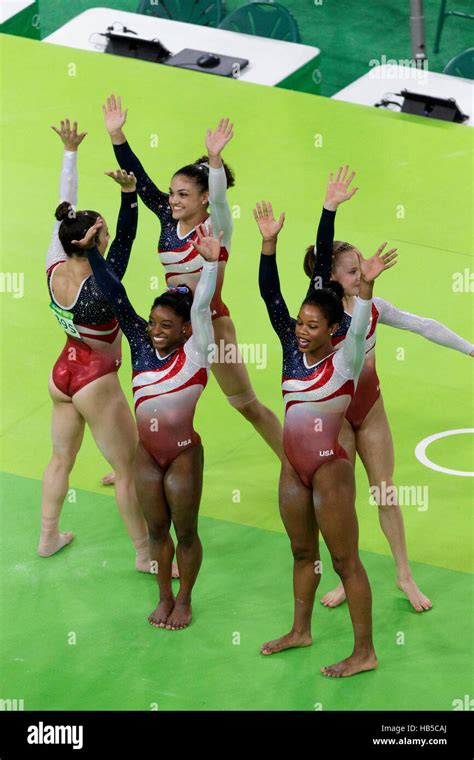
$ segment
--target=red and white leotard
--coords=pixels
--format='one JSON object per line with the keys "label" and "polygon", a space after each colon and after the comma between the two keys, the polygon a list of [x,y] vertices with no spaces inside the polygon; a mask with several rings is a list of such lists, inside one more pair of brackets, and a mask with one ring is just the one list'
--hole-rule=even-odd
{"label": "red and white leotard", "polygon": [[[449,329],[438,321],[399,310],[385,299],[374,297],[370,322],[365,341],[365,361],[358,382],[354,397],[346,412],[346,417],[354,429],[358,429],[380,394],[380,382],[376,371],[375,350],[377,324],[383,324],[418,334],[430,341],[449,348],[468,354],[474,350],[474,346]],[[344,341],[351,323],[351,315],[345,313],[339,329],[333,337],[332,341],[334,346],[339,349]]]}
{"label": "red and white leotard", "polygon": [[192,425],[196,404],[208,380],[211,353],[214,339],[209,307],[215,286],[218,263],[204,261],[200,279],[194,295],[191,311],[192,337],[166,357],[161,357],[148,336],[148,322],[137,314],[129,300],[123,285],[95,248],[91,250],[89,258],[97,283],[112,306],[130,346],[133,372],[133,392],[137,424],[140,441],[161,468],[165,469],[183,451],[200,443],[200,438]]}
{"label": "red and white leotard", "polygon": [[334,351],[314,365],[308,366],[305,354],[299,350],[295,332],[296,320],[291,318],[281,293],[275,256],[261,254],[259,280],[261,294],[266,304],[272,325],[280,340],[283,351],[282,389],[285,406],[283,436],[284,452],[306,487],[311,488],[315,471],[321,466],[336,459],[348,459],[347,454],[338,443],[338,437],[346,411],[353,397],[358,377],[364,362],[364,343],[372,302],[357,298],[351,324],[341,348]]}
{"label": "red and white leotard", "polygon": [[[180,236],[180,223],[173,218],[168,195],[156,186],[145,171],[139,160],[127,142],[120,145],[114,145],[114,151],[120,166],[129,172],[133,171],[137,179],[137,188],[139,196],[148,208],[153,211],[160,220],[161,230],[158,246],[158,254],[165,271],[166,284],[171,287],[184,283],[194,291],[199,279],[204,260],[191,244],[191,240],[197,240],[195,228],[184,235]],[[216,169],[209,167],[209,194],[210,220],[216,237],[221,230],[224,232],[219,259],[216,288],[211,303],[211,316],[213,320],[223,316],[229,316],[229,310],[222,300],[222,290],[226,263],[229,257],[232,232],[232,218],[226,196],[227,184],[224,168]]]}
{"label": "red and white leotard", "polygon": [[[52,377],[55,386],[66,395],[71,397],[89,383],[107,374],[117,371],[121,363],[121,331],[113,310],[102,294],[92,274],[88,275],[81,284],[72,304],[61,304],[54,294],[54,275],[67,259],[58,236],[60,222],[56,222],[46,260],[47,283],[53,312],[67,336],[65,345],[53,368]],[[137,193],[122,193],[116,236],[110,247],[107,261],[119,278],[124,277],[137,227]],[[65,151],[62,164],[60,186],[60,200],[69,202],[73,207],[77,202],[77,152]]]}
{"label": "red and white leotard", "polygon": [[[358,383],[354,397],[347,410],[346,416],[355,431],[361,426],[371,408],[380,395],[380,385],[376,370],[375,359],[376,327],[378,323],[414,332],[435,343],[468,354],[473,351],[474,346],[449,329],[438,321],[399,310],[383,298],[374,297],[370,322],[366,337],[365,354],[365,362],[359,377]],[[307,295],[314,289],[326,285],[331,278],[333,249],[335,212],[323,208],[317,233],[313,276]],[[351,315],[345,312],[340,327],[333,337],[333,345],[339,349],[343,344],[351,323]]]}

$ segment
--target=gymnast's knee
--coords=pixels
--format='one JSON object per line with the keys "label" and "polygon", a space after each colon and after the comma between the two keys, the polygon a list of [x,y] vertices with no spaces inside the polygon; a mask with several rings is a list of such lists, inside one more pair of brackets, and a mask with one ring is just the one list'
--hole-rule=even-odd
{"label": "gymnast's knee", "polygon": [[377,505],[381,511],[389,511],[391,507],[396,507],[398,504],[398,500],[397,487],[394,485],[391,477],[379,479],[369,477],[369,481],[370,485],[369,490],[369,503],[373,505]]}
{"label": "gymnast's knee", "polygon": [[227,396],[229,403],[247,419],[251,421],[257,419],[260,413],[260,404],[253,389],[251,388],[248,390],[232,396]]}
{"label": "gymnast's knee", "polygon": [[198,536],[197,529],[197,525],[186,527],[179,527],[175,525],[176,534],[179,546],[185,549],[191,548],[195,541]]}
{"label": "gymnast's knee", "polygon": [[52,469],[56,472],[61,471],[70,474],[74,466],[76,460],[77,452],[76,448],[66,447],[62,447],[60,448],[54,448],[52,456],[48,467]]}
{"label": "gymnast's knee", "polygon": [[170,535],[169,529],[169,525],[165,524],[157,523],[149,523],[148,521],[147,525],[148,529],[148,533],[150,542],[155,543],[165,543],[168,539]]}
{"label": "gymnast's knee", "polygon": [[341,579],[348,577],[356,572],[360,566],[360,560],[357,554],[353,555],[335,555],[331,556],[332,564],[335,571]]}
{"label": "gymnast's knee", "polygon": [[294,561],[303,562],[314,562],[316,555],[316,551],[314,546],[307,546],[299,544],[295,544],[291,543],[291,550],[293,555]]}

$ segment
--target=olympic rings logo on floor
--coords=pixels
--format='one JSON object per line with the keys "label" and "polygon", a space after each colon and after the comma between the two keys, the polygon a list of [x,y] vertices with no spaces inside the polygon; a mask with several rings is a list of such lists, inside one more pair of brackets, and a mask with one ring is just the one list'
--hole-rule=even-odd
{"label": "olympic rings logo on floor", "polygon": [[474,433],[474,428],[467,428],[461,429],[450,430],[432,435],[422,440],[415,448],[415,455],[420,462],[431,469],[445,474],[468,477],[474,477],[474,472],[456,470],[440,466],[429,459],[426,454],[426,450],[429,445],[435,441],[449,436],[461,434]]}

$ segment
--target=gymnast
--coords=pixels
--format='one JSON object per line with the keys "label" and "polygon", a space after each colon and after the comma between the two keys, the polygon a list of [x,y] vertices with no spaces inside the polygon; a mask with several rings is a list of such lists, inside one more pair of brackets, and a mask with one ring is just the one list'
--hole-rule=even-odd
{"label": "gymnast", "polygon": [[[399,505],[393,503],[393,482],[394,456],[393,441],[380,390],[375,364],[376,325],[379,323],[414,332],[435,343],[474,356],[474,346],[437,321],[399,310],[385,299],[374,297],[370,325],[366,337],[366,357],[354,397],[346,412],[339,439],[353,464],[358,453],[366,470],[370,487],[377,486],[371,493],[384,494],[391,493],[389,506],[382,497],[378,499],[380,525],[388,541],[395,561],[398,588],[405,593],[414,609],[419,613],[432,608],[432,601],[421,592],[413,578],[408,559],[403,518]],[[349,328],[356,299],[359,292],[361,272],[360,263],[362,256],[359,250],[348,242],[334,241],[334,222],[337,208],[352,197],[358,188],[350,187],[356,174],[341,166],[336,175],[330,174],[323,208],[317,234],[316,246],[312,245],[306,251],[304,266],[306,274],[312,278],[308,294],[315,288],[325,286],[332,278],[344,287],[344,316],[332,340],[334,348],[340,348]],[[336,607],[345,600],[344,588],[340,583],[337,588],[327,593],[320,601],[328,607]],[[385,243],[379,249],[379,253],[385,248]]]}
{"label": "gymnast", "polygon": [[[94,243],[94,236],[104,228],[100,218],[80,241],[74,241],[87,255],[99,287],[110,305],[130,345],[133,371],[133,393],[139,439],[135,464],[135,478],[138,497],[146,518],[150,540],[150,555],[158,570],[159,603],[148,619],[153,626],[170,630],[185,629],[192,619],[191,595],[202,560],[202,547],[197,528],[203,476],[203,449],[200,438],[193,426],[195,407],[208,380],[213,340],[210,304],[215,288],[223,231],[216,240],[212,235],[212,227],[198,226],[192,244],[202,259],[201,273],[194,297],[190,288],[182,285],[169,289],[154,300],[148,320],[141,318],[135,311],[119,278]],[[180,589],[175,599],[171,586],[174,545],[170,533],[172,522],[177,536],[176,556],[180,575]]]}
{"label": "gymnast", "polygon": [[284,213],[275,221],[271,204],[262,201],[253,212],[263,238],[259,277],[260,292],[265,302],[271,323],[281,342],[283,351],[282,387],[285,409],[283,440],[284,448],[279,488],[280,513],[290,540],[293,557],[294,622],[289,634],[264,644],[261,649],[262,654],[270,655],[292,647],[304,647],[312,644],[311,621],[315,595],[320,579],[319,530],[323,536],[331,556],[333,567],[341,579],[347,596],[354,634],[354,648],[351,656],[320,670],[329,677],[346,677],[377,667],[377,662],[372,639],[371,592],[367,576],[358,554],[358,526],[355,508],[355,483],[353,466],[337,440],[345,412],[353,396],[358,376],[364,361],[365,336],[371,311],[373,282],[384,271],[396,263],[396,253],[376,253],[371,259],[361,262],[361,278],[359,295],[355,303],[351,324],[341,350],[335,351],[330,340],[343,318],[342,288],[339,283],[329,283],[328,287],[313,291],[303,302],[296,320],[291,318],[281,293],[276,258],[277,237],[284,223]]}
{"label": "gymnast", "polygon": [[[77,133],[77,121],[71,128],[70,120],[62,120],[60,128],[52,127],[65,144],[60,183],[60,204],[55,212],[56,220],[46,262],[47,281],[52,311],[66,335],[66,344],[54,366],[49,381],[49,390],[52,400],[52,456],[43,476],[41,531],[38,552],[41,557],[49,557],[70,543],[74,537],[71,532],[59,533],[59,519],[69,485],[69,476],[82,443],[86,422],[90,429],[98,448],[116,471],[116,500],[121,515],[136,551],[136,569],[145,572],[150,572],[150,562],[147,529],[135,492],[133,463],[137,441],[136,425],[118,379],[117,371],[121,363],[121,331],[111,308],[98,288],[88,261],[83,251],[72,242],[94,226],[99,214],[94,211],[74,211],[77,200],[77,151],[86,133]],[[126,270],[137,228],[137,198],[135,177],[123,171],[106,173],[121,186],[121,202],[115,238],[111,244],[107,260],[116,277],[122,279]],[[96,245],[104,255],[110,238],[107,225],[105,221],[97,232]]]}
{"label": "gymnast", "polygon": [[[220,155],[233,136],[233,126],[228,119],[221,119],[215,131],[208,129],[206,136],[207,155],[179,169],[173,175],[168,193],[162,191],[154,184],[133,152],[123,132],[128,110],[122,111],[121,100],[112,95],[102,107],[106,126],[112,141],[116,157],[121,167],[136,174],[138,194],[147,207],[158,217],[161,227],[158,252],[165,271],[167,284],[172,286],[183,282],[194,291],[204,262],[192,245],[196,238],[196,226],[209,218],[213,227],[224,232],[219,258],[216,289],[211,305],[215,342],[218,346],[231,344],[237,347],[235,327],[221,296],[226,264],[230,250],[232,230],[232,219],[226,196],[226,189],[234,184],[233,174]],[[246,366],[242,361],[227,364],[219,355],[212,365],[211,370],[230,404],[250,422],[278,456],[282,455],[282,427],[276,415],[258,400],[252,387]]]}

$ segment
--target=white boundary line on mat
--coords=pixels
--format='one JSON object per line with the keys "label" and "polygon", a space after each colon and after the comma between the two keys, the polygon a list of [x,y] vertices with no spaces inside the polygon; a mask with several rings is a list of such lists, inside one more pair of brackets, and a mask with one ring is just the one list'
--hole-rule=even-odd
{"label": "white boundary line on mat", "polygon": [[443,467],[432,462],[426,455],[426,448],[433,442],[442,438],[454,435],[470,433],[474,433],[474,428],[465,428],[446,431],[432,435],[422,440],[415,448],[415,455],[420,462],[429,468],[442,473],[451,475],[469,477],[474,477],[474,472],[456,470]]}

